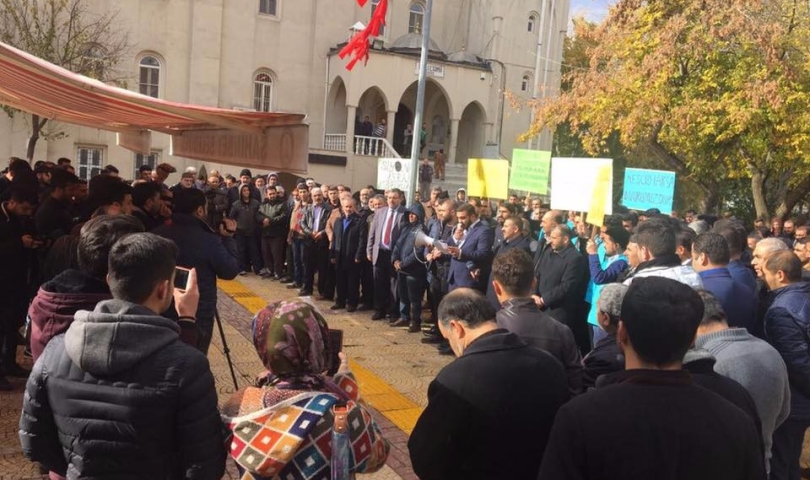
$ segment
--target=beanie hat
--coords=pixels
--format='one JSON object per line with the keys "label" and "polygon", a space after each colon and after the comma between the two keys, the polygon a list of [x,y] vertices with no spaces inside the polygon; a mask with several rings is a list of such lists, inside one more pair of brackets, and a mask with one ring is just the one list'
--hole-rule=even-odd
{"label": "beanie hat", "polygon": [[240,177],[243,176],[247,176],[252,177],[251,171],[249,169],[245,168],[246,169],[242,169],[240,173]]}

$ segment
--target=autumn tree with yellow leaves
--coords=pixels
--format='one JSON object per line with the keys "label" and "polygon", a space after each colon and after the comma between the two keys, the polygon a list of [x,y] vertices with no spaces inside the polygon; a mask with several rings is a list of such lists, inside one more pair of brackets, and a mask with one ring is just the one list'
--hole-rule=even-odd
{"label": "autumn tree with yellow leaves", "polygon": [[533,136],[544,128],[568,124],[591,154],[604,150],[608,141],[617,136],[622,145],[689,179],[701,188],[703,211],[717,211],[727,185],[740,185],[740,178],[750,182],[750,193],[758,216],[787,216],[810,192],[810,4],[806,1],[619,0],[602,23],[597,25],[580,20],[574,22],[574,33],[587,61],[564,72],[564,90],[558,97],[539,100],[534,105],[537,119],[526,136]]}

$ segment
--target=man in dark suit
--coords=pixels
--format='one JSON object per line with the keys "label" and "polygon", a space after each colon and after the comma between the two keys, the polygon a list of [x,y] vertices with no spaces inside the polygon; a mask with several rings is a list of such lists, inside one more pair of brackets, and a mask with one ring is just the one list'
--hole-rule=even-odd
{"label": "man in dark suit", "polygon": [[[530,253],[531,244],[531,240],[522,234],[523,221],[520,217],[514,216],[510,216],[503,221],[503,225],[498,228],[501,233],[501,242],[493,248],[495,258],[513,249],[518,249]],[[486,286],[487,298],[496,310],[500,310],[501,304],[493,288],[493,275],[491,272]]]}
{"label": "man in dark suit", "polygon": [[756,308],[756,297],[753,291],[742,283],[733,279],[728,268],[730,257],[730,250],[724,237],[717,233],[705,232],[695,238],[692,248],[692,266],[701,278],[704,288],[713,294],[721,304],[726,313],[729,326],[746,328],[750,334],[754,332]]}
{"label": "man in dark suit", "polygon": [[298,294],[303,296],[312,295],[314,290],[314,277],[316,270],[318,273],[318,285],[319,299],[325,299],[324,295],[327,277],[327,272],[329,264],[329,242],[326,230],[327,221],[331,212],[329,205],[324,200],[323,194],[320,188],[316,187],[311,189],[312,204],[307,206],[302,221],[302,232],[305,236],[304,261],[304,284]]}
{"label": "man in dark suit", "polygon": [[404,195],[399,189],[392,189],[387,195],[388,208],[378,208],[375,212],[369,233],[366,249],[367,259],[372,263],[374,273],[375,311],[372,320],[384,320],[388,314],[391,318],[398,318],[399,308],[396,293],[396,279],[394,275],[391,257],[392,250],[399,236],[404,209],[401,205]]}
{"label": "man in dark suit", "polygon": [[472,205],[464,204],[456,210],[457,224],[456,229],[448,244],[448,249],[452,257],[448,277],[449,291],[463,287],[473,288],[483,293],[487,292],[485,283],[489,277],[493,255],[492,248],[494,241],[494,231],[479,219],[476,210]]}
{"label": "man in dark suit", "polygon": [[331,261],[335,265],[337,297],[333,306],[329,309],[334,310],[346,308],[349,313],[358,310],[361,264],[366,261],[367,221],[356,213],[356,203],[353,198],[347,197],[340,200],[343,216],[335,221],[331,253]]}
{"label": "man in dark suit", "polygon": [[420,479],[490,479],[535,480],[556,412],[568,398],[566,379],[562,366],[547,352],[529,346],[516,335],[498,327],[495,322],[495,312],[484,296],[476,290],[461,288],[449,293],[442,301],[439,308],[439,324],[443,335],[448,339],[457,359],[441,370],[429,387],[427,407],[419,419],[408,442],[413,470]]}
{"label": "man in dark suit", "polygon": [[547,245],[535,265],[535,273],[537,280],[536,295],[538,296],[537,303],[541,309],[571,329],[583,355],[590,351],[590,338],[587,325],[587,305],[584,300],[589,278],[587,259],[571,244],[573,233],[564,223],[553,228],[547,238]]}

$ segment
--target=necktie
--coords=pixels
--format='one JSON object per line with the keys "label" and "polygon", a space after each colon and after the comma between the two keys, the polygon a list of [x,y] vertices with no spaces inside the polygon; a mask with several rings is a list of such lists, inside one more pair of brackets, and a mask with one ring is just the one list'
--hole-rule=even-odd
{"label": "necktie", "polygon": [[396,214],[394,211],[389,210],[390,215],[386,224],[383,239],[383,246],[390,246],[391,234],[394,218]]}

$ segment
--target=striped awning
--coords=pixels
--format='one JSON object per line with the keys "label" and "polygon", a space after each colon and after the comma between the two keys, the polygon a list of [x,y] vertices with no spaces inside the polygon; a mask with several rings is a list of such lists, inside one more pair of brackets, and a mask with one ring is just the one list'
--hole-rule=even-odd
{"label": "striped awning", "polygon": [[[127,134],[138,135],[150,130],[173,135],[173,140],[184,139],[183,156],[222,163],[301,172],[305,172],[308,143],[306,136],[307,127],[304,114],[249,112],[185,104],[158,99],[106,84],[72,72],[0,42],[0,104],[57,121]],[[284,157],[283,165],[278,159],[280,155]]]}

